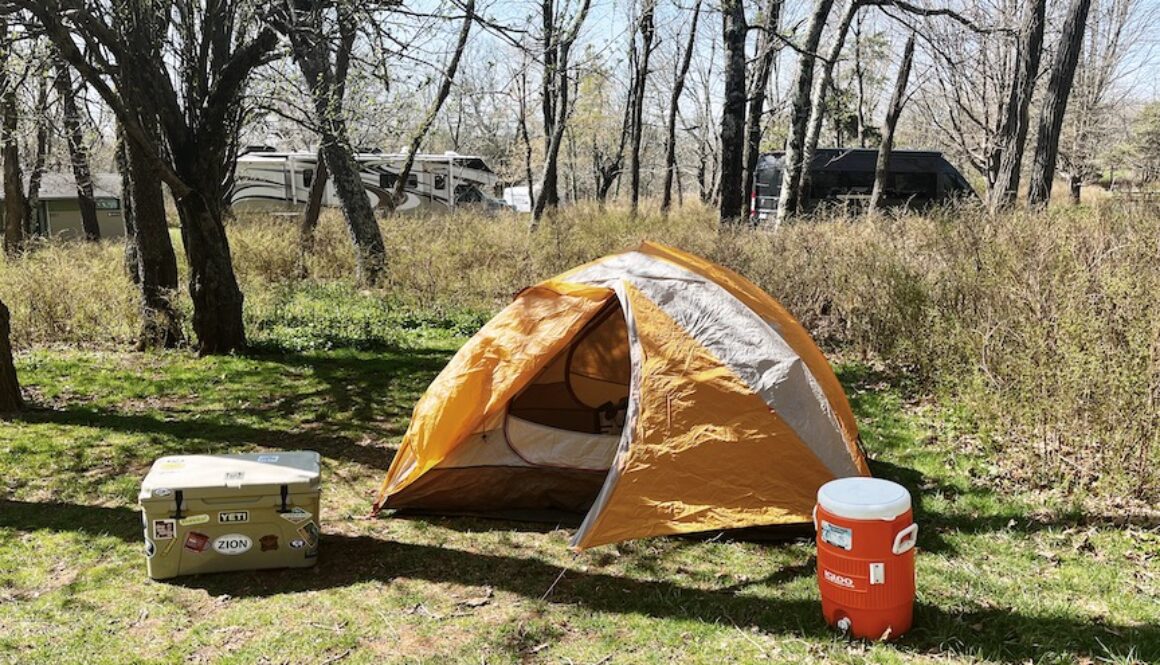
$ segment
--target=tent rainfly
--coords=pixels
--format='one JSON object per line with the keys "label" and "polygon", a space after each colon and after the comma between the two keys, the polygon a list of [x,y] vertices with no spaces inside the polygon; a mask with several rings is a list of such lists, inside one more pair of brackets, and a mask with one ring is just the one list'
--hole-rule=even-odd
{"label": "tent rainfly", "polygon": [[375,508],[473,514],[553,510],[586,515],[570,544],[577,549],[650,536],[808,522],[819,486],[836,477],[869,475],[848,401],[829,364],[803,327],[773,298],[740,275],[695,256],[659,244],[645,243],[638,249],[597,260],[524,290],[459,350],[417,403],[409,429],[384,481]]}

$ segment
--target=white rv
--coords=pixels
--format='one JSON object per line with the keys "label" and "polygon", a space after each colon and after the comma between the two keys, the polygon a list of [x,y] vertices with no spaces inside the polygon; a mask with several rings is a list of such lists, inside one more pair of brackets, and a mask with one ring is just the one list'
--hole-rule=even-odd
{"label": "white rv", "polygon": [[[481,157],[446,153],[446,154],[417,154],[405,188],[405,198],[395,209],[401,212],[451,208],[468,205],[490,209],[507,207],[493,196],[499,180]],[[317,154],[312,152],[288,152],[255,151],[245,153],[237,159],[234,181],[230,201],[235,211],[279,211],[294,210],[306,204],[317,168]],[[363,182],[374,208],[385,209],[405,160],[405,154],[357,153],[355,158],[360,167]],[[322,205],[340,206],[332,181],[327,181]]]}

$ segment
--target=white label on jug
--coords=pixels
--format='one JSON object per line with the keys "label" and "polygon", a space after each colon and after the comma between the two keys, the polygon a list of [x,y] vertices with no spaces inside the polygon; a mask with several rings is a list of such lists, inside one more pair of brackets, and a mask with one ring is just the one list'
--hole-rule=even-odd
{"label": "white label on jug", "polygon": [[252,546],[252,541],[249,537],[242,534],[226,534],[215,539],[213,545],[213,549],[220,554],[229,555],[237,555],[242,554],[250,550]]}
{"label": "white label on jug", "polygon": [[256,460],[260,463],[276,463],[279,459],[279,455],[273,455],[268,454],[264,455],[259,455]]}
{"label": "white label on jug", "polygon": [[218,518],[219,523],[243,523],[249,521],[249,515],[248,511],[223,511],[219,513]]}
{"label": "white label on jug", "polygon": [[832,524],[823,520],[822,523],[822,532],[821,536],[823,541],[845,550],[852,550],[852,532],[850,529]]}

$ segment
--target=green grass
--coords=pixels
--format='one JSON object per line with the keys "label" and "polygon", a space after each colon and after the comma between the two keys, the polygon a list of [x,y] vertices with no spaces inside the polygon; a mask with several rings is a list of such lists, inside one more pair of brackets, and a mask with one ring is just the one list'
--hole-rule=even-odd
{"label": "green grass", "polygon": [[[811,542],[763,543],[710,539],[650,539],[571,554],[565,528],[460,518],[367,518],[368,509],[417,398],[463,338],[443,321],[419,323],[371,350],[311,350],[199,359],[187,353],[33,352],[21,356],[18,367],[35,406],[18,420],[0,424],[0,658],[14,662],[522,662],[583,663],[752,662],[1000,662],[1004,663],[1149,662],[1160,660],[1160,535],[1155,528],[1115,526],[1117,516],[1082,513],[1043,494],[999,495],[986,480],[995,467],[953,416],[908,396],[902,382],[862,365],[845,365],[841,372],[878,474],[910,487],[921,527],[915,629],[895,644],[867,644],[838,638],[821,621]],[[145,575],[135,490],[152,460],[163,454],[299,448],[316,449],[324,455],[324,547],[316,569],[210,575],[151,583]],[[326,347],[307,334],[302,349]]]}

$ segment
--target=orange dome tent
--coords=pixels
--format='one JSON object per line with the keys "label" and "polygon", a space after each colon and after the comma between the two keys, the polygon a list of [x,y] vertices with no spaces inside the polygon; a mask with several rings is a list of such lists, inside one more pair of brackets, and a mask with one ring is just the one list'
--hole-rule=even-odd
{"label": "orange dome tent", "polygon": [[638,249],[597,260],[523,291],[461,348],[416,405],[409,429],[386,477],[375,507],[450,512],[562,509],[587,514],[570,544],[577,549],[642,537],[809,521],[818,487],[836,477],[870,474],[858,446],[854,418],[837,378],[807,332],[776,300],[737,274],[705,260],[659,244],[645,243]]}

